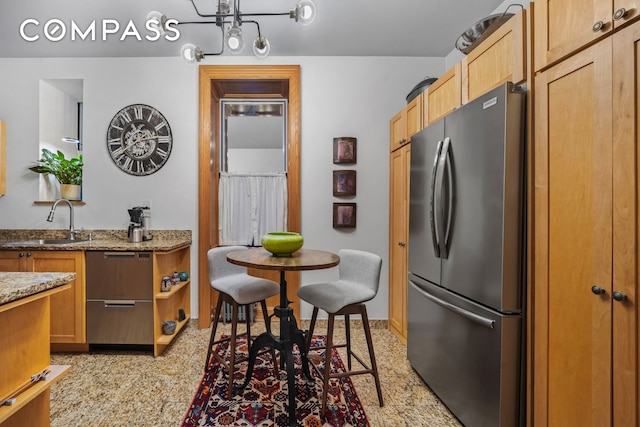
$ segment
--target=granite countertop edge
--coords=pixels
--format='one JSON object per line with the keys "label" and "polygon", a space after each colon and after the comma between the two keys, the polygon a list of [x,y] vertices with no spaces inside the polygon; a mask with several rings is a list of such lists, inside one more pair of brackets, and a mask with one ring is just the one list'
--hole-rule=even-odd
{"label": "granite countertop edge", "polygon": [[[131,243],[127,241],[126,230],[83,230],[75,237],[81,241],[76,243],[54,244],[16,244],[16,242],[40,239],[53,239],[66,238],[68,230],[0,230],[0,250],[37,250],[74,251],[80,250],[87,251],[109,250],[114,251],[169,251],[192,244],[191,230],[157,230],[152,233],[153,239],[137,243]],[[92,240],[87,240],[90,235]]]}
{"label": "granite countertop edge", "polygon": [[71,272],[67,273],[57,273],[45,272],[41,273],[31,272],[0,272],[0,306],[29,296],[61,286],[76,279],[76,273]]}

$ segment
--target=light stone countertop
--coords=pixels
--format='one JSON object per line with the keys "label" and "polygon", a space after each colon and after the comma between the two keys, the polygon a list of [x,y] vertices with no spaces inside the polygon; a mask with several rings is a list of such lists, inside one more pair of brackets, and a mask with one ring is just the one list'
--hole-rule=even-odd
{"label": "light stone countertop", "polygon": [[14,301],[54,288],[61,286],[75,279],[77,273],[34,273],[12,272],[0,272],[0,305]]}
{"label": "light stone countertop", "polygon": [[[79,250],[94,251],[100,250],[113,251],[169,251],[192,244],[191,230],[151,230],[153,238],[147,241],[136,243],[128,243],[126,230],[83,230],[75,237],[80,241],[76,243],[60,244],[18,244],[12,243],[40,239],[58,239],[67,237],[68,230],[19,230],[5,229],[0,231],[0,250],[27,250],[31,249],[65,251],[75,251]],[[90,234],[92,240],[87,240]]]}

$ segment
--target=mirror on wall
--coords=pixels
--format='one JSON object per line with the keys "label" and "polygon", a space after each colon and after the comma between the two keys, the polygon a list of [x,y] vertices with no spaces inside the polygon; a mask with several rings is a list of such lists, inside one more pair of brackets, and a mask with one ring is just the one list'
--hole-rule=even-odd
{"label": "mirror on wall", "polygon": [[[43,147],[55,153],[59,150],[64,153],[66,158],[71,158],[82,153],[83,91],[83,79],[41,79],[39,83],[39,144],[37,153],[34,153],[34,160],[40,159]],[[60,197],[59,185],[53,176],[41,174],[39,185],[39,200],[43,201],[54,200]]]}
{"label": "mirror on wall", "polygon": [[221,121],[221,130],[220,171],[224,172],[245,173],[262,173],[287,172],[287,100],[245,99],[224,99],[220,101]]}

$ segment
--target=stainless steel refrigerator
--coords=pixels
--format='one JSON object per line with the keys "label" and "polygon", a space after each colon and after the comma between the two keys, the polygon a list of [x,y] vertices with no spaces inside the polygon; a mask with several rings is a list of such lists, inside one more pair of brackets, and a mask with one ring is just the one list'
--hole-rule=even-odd
{"label": "stainless steel refrigerator", "polygon": [[408,325],[407,351],[410,364],[460,421],[468,427],[524,426],[523,340],[525,281],[525,160],[524,127],[525,95],[523,90],[509,83],[500,86],[456,110],[412,137],[411,150],[409,238]]}

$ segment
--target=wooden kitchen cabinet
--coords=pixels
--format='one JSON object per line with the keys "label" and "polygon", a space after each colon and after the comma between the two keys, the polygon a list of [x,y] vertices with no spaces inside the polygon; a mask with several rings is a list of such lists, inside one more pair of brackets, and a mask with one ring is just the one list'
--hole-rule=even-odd
{"label": "wooden kitchen cabinet", "polygon": [[630,23],[639,17],[640,0],[564,0],[560,2],[548,0],[536,0],[534,11],[535,42],[534,51],[534,68],[538,71],[601,38],[606,36],[614,30]]}
{"label": "wooden kitchen cabinet", "polygon": [[390,258],[389,263],[389,328],[402,342],[406,344],[407,328],[407,297],[408,275],[408,232],[409,198],[410,145],[406,145],[391,153],[390,166],[390,197],[389,204],[390,208],[389,249]]}
{"label": "wooden kitchen cabinet", "polygon": [[0,251],[0,271],[43,272],[76,272],[76,279],[70,283],[71,288],[51,296],[51,335],[50,340],[53,349],[57,349],[56,344],[86,344],[86,309],[85,286],[85,264],[83,251],[68,251],[10,250],[8,251]]}
{"label": "wooden kitchen cabinet", "polygon": [[[534,426],[637,426],[640,420],[638,411],[639,387],[638,269],[640,262],[638,250],[639,228],[638,222],[639,160],[638,91],[640,87],[640,65],[636,59],[640,50],[640,23],[634,23],[535,76],[535,111],[534,278],[533,422]],[[590,9],[582,2],[574,4],[577,15],[581,15],[580,7]]]}
{"label": "wooden kitchen cabinet", "polygon": [[[154,296],[153,300],[154,320],[154,357],[160,355],[176,336],[181,329],[186,325],[190,318],[190,288],[191,278],[189,273],[190,269],[190,245],[168,251],[154,251],[153,274],[153,282]],[[174,272],[188,272],[189,280],[173,285],[170,292],[161,292],[162,277],[167,276],[171,277]],[[174,320],[178,323],[175,332],[169,336],[163,333],[163,320]],[[184,310],[185,316],[184,320],[179,320],[179,309]]]}
{"label": "wooden kitchen cabinet", "polygon": [[408,142],[407,131],[407,108],[405,107],[392,118],[390,122],[390,151],[392,152],[397,149],[404,145]]}
{"label": "wooden kitchen cabinet", "polygon": [[[50,289],[33,294],[28,294],[19,299],[0,305],[0,322],[3,326],[0,330],[0,359],[4,367],[0,371],[0,400],[12,395],[16,400],[14,405],[0,405],[0,424],[4,427],[41,427],[50,426],[50,386],[65,376],[71,367],[67,365],[50,365],[50,300],[56,293],[65,291],[68,285]],[[43,380],[29,383],[31,377],[49,369],[49,372]],[[25,384],[32,384],[27,389],[21,389]]]}
{"label": "wooden kitchen cabinet", "polygon": [[406,118],[407,138],[410,143],[412,137],[416,133],[423,129],[423,116],[422,112],[423,102],[423,92],[416,96],[412,101],[407,104],[406,109]]}
{"label": "wooden kitchen cabinet", "polygon": [[426,92],[427,101],[426,102],[426,115],[423,121],[423,126],[425,127],[443,117],[455,109],[461,106],[461,63],[459,62],[446,72],[430,85]]}
{"label": "wooden kitchen cabinet", "polygon": [[465,104],[481,95],[505,82],[512,82],[518,85],[526,80],[526,10],[521,10],[479,44],[461,60],[462,104]]}

